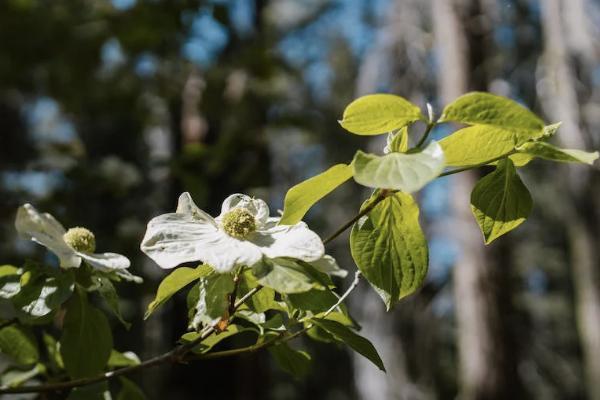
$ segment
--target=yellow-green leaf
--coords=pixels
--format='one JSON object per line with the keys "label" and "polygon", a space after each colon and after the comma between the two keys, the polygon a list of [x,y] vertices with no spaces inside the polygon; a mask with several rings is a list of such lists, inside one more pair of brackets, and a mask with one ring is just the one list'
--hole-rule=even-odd
{"label": "yellow-green leaf", "polygon": [[599,156],[599,152],[590,152],[574,149],[562,149],[545,142],[529,142],[524,144],[517,149],[522,154],[553,161],[562,162],[585,163],[584,164],[592,165]]}
{"label": "yellow-green leaf", "polygon": [[513,131],[486,125],[477,125],[461,129],[444,138],[439,142],[444,152],[446,165],[455,167],[475,165],[488,162],[511,152],[523,141],[518,131]]}
{"label": "yellow-green leaf", "polygon": [[510,130],[530,132],[531,138],[543,136],[544,122],[529,110],[518,103],[510,99],[488,93],[478,92],[472,92],[459,97],[450,104],[446,106],[439,121],[444,122],[450,121],[463,123],[471,125],[489,125]]}
{"label": "yellow-green leaf", "polygon": [[444,154],[438,142],[432,141],[423,151],[416,153],[391,153],[383,156],[379,156],[358,151],[355,156],[353,163],[354,169],[354,178],[357,183],[368,187],[375,188],[399,190],[406,193],[411,193],[417,191],[439,175],[444,167]]}
{"label": "yellow-green leaf", "polygon": [[10,357],[15,362],[20,365],[28,365],[36,363],[39,359],[39,355],[36,340],[32,333],[25,328],[14,325],[10,325],[0,329],[0,352]]}
{"label": "yellow-green leaf", "polygon": [[207,265],[201,265],[196,268],[181,267],[176,269],[161,281],[154,300],[150,303],[144,316],[146,320],[157,308],[168,300],[177,292],[192,282],[203,277],[207,276],[212,272],[212,268]]}
{"label": "yellow-green leaf", "polygon": [[[425,237],[419,223],[419,207],[411,196],[404,193],[397,193],[380,202],[368,215],[362,218],[353,226],[350,237],[350,244],[352,256],[361,272],[382,298],[389,309],[401,298],[414,293],[422,284],[426,276],[428,268],[428,249]],[[363,207],[369,204],[368,200]]]}
{"label": "yellow-green leaf", "polygon": [[353,171],[352,166],[345,164],[337,164],[322,173],[300,183],[291,188],[286,194],[284,204],[284,213],[279,223],[283,225],[293,225],[301,221],[308,210],[316,203],[346,181],[352,177]]}
{"label": "yellow-green leaf", "polygon": [[484,236],[486,245],[494,240],[517,227],[527,219],[532,207],[532,200],[529,192],[518,176],[514,165],[510,159],[504,159],[499,162],[496,170],[478,181],[471,195],[471,209]]}
{"label": "yellow-green leaf", "polygon": [[373,94],[358,98],[348,105],[343,114],[343,118],[340,122],[343,128],[355,134],[362,135],[374,135],[386,133],[400,129],[420,119],[424,119],[419,108],[405,99],[399,96],[388,94]]}

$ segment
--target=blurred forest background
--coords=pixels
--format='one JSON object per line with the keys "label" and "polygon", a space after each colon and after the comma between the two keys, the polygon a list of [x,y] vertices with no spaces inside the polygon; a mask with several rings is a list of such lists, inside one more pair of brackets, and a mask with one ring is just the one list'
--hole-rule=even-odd
{"label": "blurred forest background", "polygon": [[[67,226],[86,226],[96,233],[99,250],[123,253],[132,258],[132,272],[145,277],[144,285],[122,283],[123,308],[133,327],[129,332],[113,320],[117,349],[134,351],[144,359],[170,348],[185,329],[185,299],[180,296],[143,324],[141,316],[164,272],[138,251],[146,220],[174,208],[178,193],[189,190],[200,207],[214,214],[227,194],[241,191],[266,199],[274,210],[282,207],[286,189],[336,162],[348,162],[357,148],[381,151],[381,140],[351,136],[337,124],[344,107],[357,96],[374,92],[397,93],[424,107],[429,101],[437,111],[464,91],[485,90],[516,99],[543,116],[547,123],[564,122],[556,138],[563,146],[598,150],[600,125],[600,0],[1,0],[0,5],[0,262],[19,263],[25,258],[49,257],[40,246],[17,239],[13,224],[16,208],[25,201],[53,214]],[[426,286],[390,313],[366,283],[352,297],[352,312],[384,358],[388,375],[342,349],[306,342],[314,361],[311,374],[299,382],[276,368],[266,352],[237,358],[152,369],[132,377],[143,386],[150,399],[600,399],[600,187],[598,170],[536,162],[522,171],[534,198],[534,214],[521,228],[485,248],[469,209],[469,196],[476,174],[462,174],[436,181],[422,192],[423,221],[430,241],[431,265]],[[353,214],[367,193],[348,183],[310,212],[308,222],[324,237]],[[330,250],[344,268],[354,271],[346,240],[338,239]],[[449,128],[439,127],[434,135],[441,138]]]}

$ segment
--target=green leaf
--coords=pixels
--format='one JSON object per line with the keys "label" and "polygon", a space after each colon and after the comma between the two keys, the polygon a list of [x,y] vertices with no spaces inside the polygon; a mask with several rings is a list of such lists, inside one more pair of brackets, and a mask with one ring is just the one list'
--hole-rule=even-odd
{"label": "green leaf", "polygon": [[130,351],[122,353],[118,351],[113,349],[110,354],[109,361],[108,359],[107,366],[111,368],[117,368],[131,366],[140,364],[140,360],[138,356],[134,353]]}
{"label": "green leaf", "polygon": [[0,382],[2,387],[17,387],[37,376],[37,375],[45,373],[46,370],[43,364],[39,363],[30,368],[26,370],[16,369],[11,368],[3,371]]}
{"label": "green leaf", "polygon": [[18,273],[19,269],[16,267],[12,265],[1,265],[0,268],[0,277],[1,277],[9,275],[14,275]]}
{"label": "green leaf", "polygon": [[111,396],[109,390],[107,382],[101,382],[93,384],[79,387],[77,387],[72,390],[66,400],[111,400]]}
{"label": "green leaf", "polygon": [[313,322],[318,326],[322,328],[334,336],[337,340],[346,344],[369,360],[381,370],[385,372],[385,367],[377,351],[370,341],[363,337],[355,333],[347,327],[335,321],[323,319],[313,319]]}
{"label": "green leaf", "polygon": [[317,290],[313,289],[303,293],[295,293],[287,295],[287,299],[294,309],[298,309],[303,311],[320,312],[326,311],[336,303],[338,299],[330,290]]}
{"label": "green leaf", "polygon": [[343,119],[339,122],[343,128],[355,134],[362,135],[375,135],[389,132],[400,129],[420,119],[425,120],[418,107],[401,97],[388,94],[373,94],[361,97],[355,100],[347,106],[343,114]]}
{"label": "green leaf", "polygon": [[261,285],[271,288],[280,293],[296,293],[305,292],[315,288],[322,288],[323,286],[317,281],[315,276],[306,267],[306,265],[284,258],[277,258],[275,259],[264,259],[253,267],[253,273]]}
{"label": "green leaf", "polygon": [[24,328],[15,325],[11,325],[0,329],[0,352],[8,356],[17,364],[21,366],[33,364],[39,360],[39,355],[36,340],[32,333]]}
{"label": "green leaf", "polygon": [[127,330],[131,327],[131,323],[125,321],[121,313],[119,305],[119,297],[115,288],[111,281],[108,278],[102,277],[99,280],[99,284],[98,291],[104,299],[112,312],[123,325]]}
{"label": "green leaf", "polygon": [[467,166],[485,163],[512,152],[516,146],[528,140],[528,137],[524,137],[517,131],[513,131],[486,125],[477,125],[461,129],[446,137],[439,142],[443,149],[447,166]]}
{"label": "green leaf", "polygon": [[[381,296],[389,310],[397,300],[413,293],[421,286],[426,276],[428,267],[428,250],[426,240],[419,224],[419,207],[410,195],[402,193],[397,193],[380,202],[368,215],[363,217],[353,226],[350,237],[350,244],[352,256],[363,275]],[[364,208],[370,201],[363,203]]]}
{"label": "green leaf", "polygon": [[598,152],[590,152],[574,149],[562,149],[545,142],[530,142],[524,144],[517,149],[521,153],[550,161],[567,162],[584,163],[592,166],[594,162],[599,156]]}
{"label": "green leaf", "polygon": [[212,272],[212,268],[206,265],[201,265],[196,268],[181,267],[176,269],[166,277],[165,277],[159,286],[154,300],[150,303],[144,316],[146,320],[157,308],[168,300],[177,292],[192,282],[203,277],[207,276]]}
{"label": "green leaf", "polygon": [[54,276],[37,276],[31,279],[20,291],[13,299],[14,306],[27,316],[36,317],[42,317],[49,314],[72,296],[74,288],[74,282],[72,273],[61,272]]}
{"label": "green leaf", "polygon": [[513,100],[488,93],[478,92],[473,92],[464,95],[458,98],[453,102],[445,107],[439,122],[453,121],[473,125],[488,125],[509,130],[525,132],[529,132],[529,138],[532,139],[543,135],[544,122],[533,113]]}
{"label": "green leaf", "polygon": [[284,204],[284,211],[279,224],[284,225],[293,225],[301,221],[308,210],[316,203],[352,177],[353,171],[352,166],[345,164],[337,164],[322,173],[300,183],[291,188],[286,194]]}
{"label": "green leaf", "polygon": [[[245,332],[252,332],[256,334],[256,330],[251,328],[247,328],[241,327],[237,325],[228,325],[226,329],[218,333],[214,333],[204,340],[197,346],[192,350],[196,353],[205,353],[212,349],[216,345],[222,341],[232,336]],[[181,337],[182,341],[186,343],[192,342],[198,338],[201,334],[197,332],[188,332]]]}
{"label": "green leaf", "polygon": [[387,137],[387,143],[384,149],[384,153],[397,152],[404,153],[408,150],[409,146],[408,135],[408,127],[405,127],[396,132],[390,132]]}
{"label": "green leaf", "polygon": [[132,381],[124,377],[120,377],[119,379],[121,383],[121,389],[118,394],[116,400],[145,400],[147,398],[139,386]]}
{"label": "green leaf", "polygon": [[52,366],[55,370],[60,370],[64,369],[64,364],[61,357],[59,349],[59,345],[54,337],[44,332],[43,335],[43,339],[48,355],[48,357]]}
{"label": "green leaf", "polygon": [[551,137],[555,135],[557,131],[562,124],[562,122],[557,122],[557,123],[546,125],[543,130],[543,138],[546,139]]}
{"label": "green leaf", "polygon": [[70,377],[74,379],[93,376],[103,371],[109,359],[113,345],[112,335],[108,321],[102,312],[88,303],[84,293],[78,293],[68,303],[63,328],[63,332],[60,341],[60,352],[66,369]]}
{"label": "green leaf", "polygon": [[[269,310],[276,310],[280,311],[286,309],[280,303],[275,300],[275,291],[268,287],[264,287],[248,299],[245,304],[252,310],[258,313],[263,313]],[[252,289],[259,285],[257,278],[253,276],[251,270],[246,269],[242,274],[242,278],[240,281],[240,287],[241,293],[246,294]]]}
{"label": "green leaf", "polygon": [[471,196],[471,208],[474,215],[484,236],[487,245],[497,238],[519,226],[528,216],[532,207],[532,200],[528,190],[520,179],[511,160],[506,159],[499,162],[495,171],[487,175],[476,183]]}
{"label": "green leaf", "polygon": [[409,154],[399,153],[392,153],[382,156],[368,154],[358,151],[353,160],[354,178],[356,182],[367,187],[398,190],[407,193],[411,193],[419,190],[432,180],[439,176],[444,167],[444,154],[440,145],[433,140],[422,152]]}
{"label": "green leaf", "polygon": [[275,346],[269,347],[269,351],[276,361],[279,366],[285,371],[297,378],[300,378],[306,375],[309,371],[311,358],[309,354],[303,351],[291,349],[287,344],[283,343]]}
{"label": "green leaf", "polygon": [[193,329],[197,330],[200,325],[213,325],[223,317],[228,315],[229,303],[229,296],[233,291],[235,286],[232,274],[214,274],[207,277],[202,278],[199,283],[199,296],[198,301],[195,307],[196,312],[190,325]]}

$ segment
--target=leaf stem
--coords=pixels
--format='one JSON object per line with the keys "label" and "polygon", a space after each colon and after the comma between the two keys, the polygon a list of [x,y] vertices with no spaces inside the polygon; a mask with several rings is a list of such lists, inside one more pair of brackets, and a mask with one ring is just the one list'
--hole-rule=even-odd
{"label": "leaf stem", "polygon": [[437,123],[438,122],[434,121],[430,120],[431,121],[428,121],[426,129],[422,136],[418,142],[415,147],[419,148],[424,144],[427,139],[433,128]]}
{"label": "leaf stem", "polygon": [[323,241],[324,244],[327,244],[336,238],[340,235],[346,230],[350,227],[362,217],[367,214],[371,211],[382,201],[393,192],[386,190],[381,190],[375,199],[368,205],[364,208],[354,217],[343,225],[335,232]]}
{"label": "leaf stem", "polygon": [[451,175],[469,170],[477,168],[486,166],[494,162],[498,161],[511,155],[517,153],[514,150],[510,152],[497,157],[487,161],[481,163],[463,167],[443,172],[437,178]]}

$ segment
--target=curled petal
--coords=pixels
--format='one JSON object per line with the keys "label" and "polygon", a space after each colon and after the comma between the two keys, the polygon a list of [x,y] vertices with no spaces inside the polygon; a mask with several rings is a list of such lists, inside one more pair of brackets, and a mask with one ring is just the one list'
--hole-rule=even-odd
{"label": "curled petal", "polygon": [[333,257],[329,255],[325,255],[320,259],[316,261],[310,263],[313,267],[319,271],[329,275],[341,277],[343,278],[347,275],[347,271],[340,268],[336,261]]}
{"label": "curled petal", "polygon": [[321,259],[324,255],[324,246],[319,236],[308,228],[305,223],[301,222],[294,225],[279,225],[265,231],[258,231],[249,238],[255,244],[260,247],[263,254],[269,258],[284,257],[289,257],[299,259],[303,261],[310,262]]}
{"label": "curled petal", "polygon": [[253,265],[263,257],[258,247],[247,241],[235,239],[210,224],[195,220],[191,216],[182,214],[173,213],[162,215],[151,220],[149,224],[140,249],[156,262],[161,268],[168,269],[173,268],[185,262],[201,261],[210,265],[218,272],[227,272],[239,265]]}
{"label": "curled petal", "polygon": [[179,196],[178,203],[176,213],[181,214],[190,215],[196,220],[211,224],[216,226],[214,219],[208,214],[200,209],[194,202],[189,192],[184,192]]}
{"label": "curled petal", "polygon": [[18,208],[15,224],[17,230],[21,236],[34,241],[46,247],[58,256],[61,267],[66,268],[79,267],[81,260],[74,250],[64,242],[63,236],[66,231],[62,225],[51,215],[47,213],[40,213],[30,204],[26,204]]}
{"label": "curled petal", "polygon": [[122,255],[114,253],[103,253],[99,254],[91,253],[78,252],[77,254],[83,259],[87,262],[93,267],[105,271],[109,271],[127,269],[130,265],[130,260],[126,257]]}
{"label": "curled petal", "polygon": [[242,208],[246,210],[255,217],[259,230],[266,224],[269,218],[269,209],[266,203],[260,199],[253,199],[252,197],[242,194],[232,194],[224,200],[221,210],[221,215],[217,218],[220,219],[226,213],[235,208]]}

